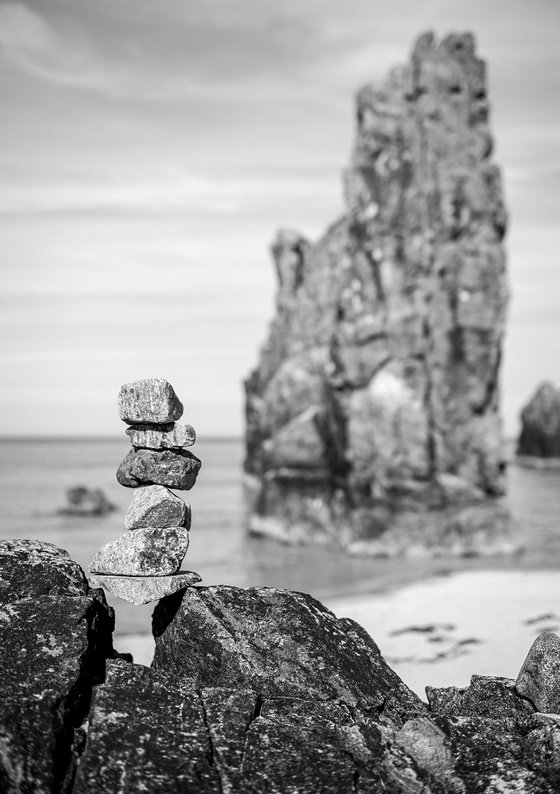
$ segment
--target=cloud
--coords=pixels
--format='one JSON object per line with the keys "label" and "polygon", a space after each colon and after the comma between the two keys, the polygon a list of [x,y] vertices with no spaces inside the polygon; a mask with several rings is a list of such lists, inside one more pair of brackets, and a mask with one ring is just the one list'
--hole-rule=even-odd
{"label": "cloud", "polygon": [[36,78],[53,83],[84,88],[96,88],[109,84],[109,76],[106,70],[100,67],[94,48],[78,26],[62,36],[45,16],[23,4],[18,2],[6,2],[0,6],[0,52],[8,63]]}

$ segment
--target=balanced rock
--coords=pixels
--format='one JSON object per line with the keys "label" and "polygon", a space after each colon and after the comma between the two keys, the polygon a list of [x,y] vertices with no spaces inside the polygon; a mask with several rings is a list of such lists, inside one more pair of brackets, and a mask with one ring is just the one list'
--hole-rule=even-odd
{"label": "balanced rock", "polygon": [[174,574],[166,576],[139,576],[119,575],[91,574],[90,580],[95,587],[101,587],[106,589],[115,596],[136,605],[140,605],[160,600],[178,591],[189,587],[201,581],[201,577],[196,572],[186,571],[180,571]]}
{"label": "balanced rock", "polygon": [[157,528],[142,528],[129,532],[110,542],[97,552],[90,563],[89,570],[93,573],[139,576],[156,576],[172,574],[179,570],[182,561],[187,551],[189,542],[189,531],[184,527]]}
{"label": "balanced rock", "polygon": [[531,647],[518,676],[515,687],[518,693],[531,701],[539,712],[560,714],[560,637],[552,632],[545,632],[538,636]]}
{"label": "balanced rock", "polygon": [[156,484],[182,490],[188,490],[194,486],[202,462],[190,452],[183,450],[132,449],[121,463],[117,471],[117,480],[123,486],[135,488],[141,485]]}
{"label": "balanced rock", "polygon": [[118,396],[118,404],[120,419],[129,424],[168,424],[180,418],[183,412],[183,407],[169,382],[160,378],[150,378],[129,383],[122,386]]}
{"label": "balanced rock", "polygon": [[134,530],[144,527],[157,527],[162,528],[178,526],[184,526],[189,529],[191,521],[191,515],[190,506],[170,491],[166,487],[158,485],[139,487],[133,494],[132,500],[125,516],[125,527],[130,530]]}
{"label": "balanced rock", "polygon": [[139,448],[162,449],[172,449],[185,448],[193,445],[196,439],[196,434],[194,428],[188,424],[184,423],[169,424],[161,426],[148,424],[138,425],[133,425],[127,428],[126,433],[130,438],[132,446]]}
{"label": "balanced rock", "polygon": [[[451,35],[438,42],[432,33],[419,37],[408,62],[392,71],[382,85],[366,85],[357,96],[357,132],[352,162],[345,174],[346,213],[314,245],[295,232],[280,231],[272,248],[278,283],[276,312],[257,366],[246,382],[246,470],[253,498],[249,508],[249,530],[294,542],[310,540],[344,546],[355,553],[406,554],[420,547],[436,550],[452,535],[455,554],[512,550],[506,515],[498,498],[505,489],[498,383],[508,295],[504,244],[506,218],[499,167],[493,162],[485,63],[477,56],[472,35]],[[442,476],[455,478],[455,495],[441,487]]]}
{"label": "balanced rock", "polygon": [[540,385],[531,399],[521,412],[522,429],[518,440],[517,455],[541,458],[560,458],[560,390],[550,383],[546,382]]}

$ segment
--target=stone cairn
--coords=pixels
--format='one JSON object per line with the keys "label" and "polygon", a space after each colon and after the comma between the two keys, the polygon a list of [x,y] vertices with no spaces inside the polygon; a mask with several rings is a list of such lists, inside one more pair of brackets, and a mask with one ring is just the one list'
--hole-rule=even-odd
{"label": "stone cairn", "polygon": [[116,475],[120,485],[136,489],[125,517],[126,533],[107,544],[94,555],[89,567],[93,586],[102,587],[111,593],[134,604],[150,603],[200,581],[198,573],[179,570],[188,547],[191,518],[191,507],[168,489],[190,490],[194,485],[202,462],[186,449],[195,442],[195,431],[190,425],[176,421],[183,415],[183,407],[170,384],[165,379],[151,378],[126,384],[119,390],[118,405],[120,418],[129,425],[126,431],[133,447],[121,463]]}

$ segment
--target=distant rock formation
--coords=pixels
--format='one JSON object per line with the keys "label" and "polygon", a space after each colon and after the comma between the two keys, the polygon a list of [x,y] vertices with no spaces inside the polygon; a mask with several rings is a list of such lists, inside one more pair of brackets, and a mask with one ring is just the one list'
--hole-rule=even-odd
{"label": "distant rock formation", "polygon": [[150,669],[112,651],[113,614],[100,590],[90,590],[82,570],[59,548],[32,540],[0,541],[0,697],[0,790],[9,794],[33,792],[76,794],[177,794],[188,791],[203,794],[325,794],[389,792],[408,794],[474,794],[478,792],[557,792],[560,786],[558,668],[559,637],[547,632],[536,639],[516,680],[473,675],[469,688],[427,688],[427,704],[421,701],[386,663],[373,639],[351,619],[339,618],[310,596],[276,588],[199,587],[185,589],[161,600],[154,611],[155,659]]}
{"label": "distant rock formation", "polygon": [[518,440],[517,455],[546,459],[560,459],[560,390],[549,382],[543,382],[522,411],[521,416],[522,429]]}
{"label": "distant rock formation", "polygon": [[91,488],[82,485],[78,485],[67,489],[66,494],[67,504],[58,510],[58,514],[73,516],[103,516],[116,510],[116,506],[109,501],[101,489]]}
{"label": "distant rock formation", "polygon": [[314,245],[295,231],[280,231],[272,247],[278,278],[277,311],[258,364],[246,383],[246,468],[250,497],[250,530],[290,541],[314,541],[338,544],[356,552],[394,554],[433,547],[450,553],[493,552],[508,549],[506,512],[497,499],[504,491],[504,463],[500,422],[498,378],[508,296],[503,238],[507,224],[499,169],[493,162],[485,65],[476,55],[473,35],[449,35],[438,44],[431,32],[417,39],[409,64],[392,71],[383,87],[365,86],[357,96],[357,137],[351,166],[345,173],[346,214]]}

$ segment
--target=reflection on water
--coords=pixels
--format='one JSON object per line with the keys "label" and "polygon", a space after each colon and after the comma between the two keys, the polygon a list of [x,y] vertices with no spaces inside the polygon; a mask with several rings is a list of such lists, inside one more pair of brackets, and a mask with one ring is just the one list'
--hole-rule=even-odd
{"label": "reflection on water", "polygon": [[[190,547],[184,566],[200,572],[204,584],[271,585],[309,592],[319,598],[338,595],[382,590],[430,575],[444,575],[453,571],[477,569],[560,568],[560,471],[534,470],[511,466],[509,472],[509,502],[521,543],[526,547],[525,554],[515,558],[426,559],[400,560],[352,558],[322,547],[285,546],[264,538],[247,537],[244,531],[244,511],[241,472],[243,449],[240,441],[201,440],[194,451],[204,460],[196,488],[184,495],[192,503],[193,519]],[[2,537],[24,537],[50,541],[66,549],[85,569],[97,548],[124,532],[123,519],[132,493],[115,482],[115,470],[129,448],[125,440],[5,441],[0,444],[0,524]],[[63,504],[66,487],[78,484],[101,488],[118,509],[115,513],[101,518],[76,518],[57,515],[55,510]],[[122,632],[146,631],[153,605],[139,608],[118,601],[118,629]]]}

